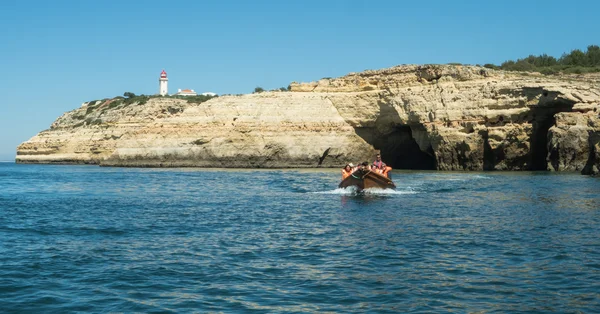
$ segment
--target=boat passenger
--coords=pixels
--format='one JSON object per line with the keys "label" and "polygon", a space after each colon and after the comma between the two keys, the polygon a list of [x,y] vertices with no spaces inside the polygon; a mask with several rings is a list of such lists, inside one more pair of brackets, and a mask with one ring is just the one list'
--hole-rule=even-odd
{"label": "boat passenger", "polygon": [[373,162],[372,167],[372,168],[377,170],[378,172],[387,177],[389,177],[388,173],[392,170],[392,168],[386,165],[381,159],[381,155],[379,154],[376,155],[376,160]]}
{"label": "boat passenger", "polygon": [[354,167],[353,163],[349,163],[345,165],[345,166],[342,170],[342,180],[346,178],[351,175],[354,170],[355,170]]}

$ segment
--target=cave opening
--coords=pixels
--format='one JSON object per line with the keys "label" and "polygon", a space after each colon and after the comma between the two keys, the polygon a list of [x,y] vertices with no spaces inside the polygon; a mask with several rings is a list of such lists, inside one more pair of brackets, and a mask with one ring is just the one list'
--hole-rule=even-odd
{"label": "cave opening", "polygon": [[534,171],[539,171],[548,170],[548,162],[552,160],[556,156],[548,156],[548,134],[549,130],[556,122],[555,115],[560,112],[568,112],[572,111],[573,103],[554,103],[553,106],[532,108],[533,119],[532,120],[532,133],[530,139],[530,157],[529,170]]}
{"label": "cave opening", "polygon": [[425,152],[421,150],[418,144],[413,136],[411,127],[407,125],[397,125],[391,133],[383,135],[378,135],[372,128],[364,129],[357,129],[357,134],[374,147],[379,150],[383,161],[394,169],[415,170],[437,170],[437,163],[434,151],[430,145]]}
{"label": "cave opening", "polygon": [[481,134],[484,141],[483,154],[483,170],[486,171],[490,171],[495,169],[496,161],[496,156],[489,142],[489,133],[486,131]]}
{"label": "cave opening", "polygon": [[530,147],[531,160],[529,170],[536,171],[543,170],[547,170],[547,158],[548,150],[547,146],[548,138],[548,132],[550,128],[555,122],[554,114],[542,113],[537,113],[535,119],[532,123],[532,131]]}

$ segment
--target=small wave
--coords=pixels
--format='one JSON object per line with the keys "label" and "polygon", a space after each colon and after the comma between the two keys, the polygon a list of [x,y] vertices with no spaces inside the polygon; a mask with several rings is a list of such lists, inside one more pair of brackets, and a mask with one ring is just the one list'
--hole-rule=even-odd
{"label": "small wave", "polygon": [[338,188],[334,190],[324,191],[320,191],[312,192],[310,193],[319,194],[333,194],[344,195],[355,194],[357,193],[357,189],[354,187],[350,187],[346,188]]}
{"label": "small wave", "polygon": [[428,177],[432,178],[437,181],[468,181],[486,179],[492,179],[492,177],[487,175],[475,174],[433,174],[435,175],[431,175]]}
{"label": "small wave", "polygon": [[334,190],[311,192],[317,194],[326,194],[349,195],[363,194],[374,195],[400,195],[413,194],[417,194],[418,192],[410,190],[406,190],[402,191],[390,189],[380,189],[376,188],[370,189],[366,189],[360,192],[358,191],[356,187],[350,187],[346,188],[338,188]]}
{"label": "small wave", "polygon": [[442,188],[433,189],[428,191],[428,192],[435,193],[449,193],[461,190],[467,190],[467,188],[465,187],[440,187]]}
{"label": "small wave", "polygon": [[402,195],[413,194],[417,194],[418,192],[410,190],[401,190],[383,189],[379,189],[375,188],[373,189],[366,189],[362,192],[366,194],[383,195]]}

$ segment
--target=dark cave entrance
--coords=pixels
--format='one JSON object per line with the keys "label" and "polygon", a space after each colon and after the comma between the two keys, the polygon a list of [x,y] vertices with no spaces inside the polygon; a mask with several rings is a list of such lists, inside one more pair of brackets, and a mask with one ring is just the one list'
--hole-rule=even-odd
{"label": "dark cave entrance", "polygon": [[548,131],[556,122],[555,115],[560,112],[571,112],[574,104],[567,102],[555,102],[548,106],[532,108],[532,132],[530,140],[530,155],[529,170],[533,171],[548,170],[548,162],[557,156],[548,156]]}
{"label": "dark cave entrance", "polygon": [[494,170],[496,163],[497,160],[496,155],[489,142],[489,133],[486,131],[482,133],[482,137],[484,141],[483,154],[483,170],[486,171],[490,171]]}
{"label": "dark cave entrance", "polygon": [[535,118],[532,122],[532,134],[530,140],[530,158],[531,158],[529,170],[536,171],[543,170],[547,170],[548,140],[548,131],[555,123],[554,113],[545,112],[537,110],[538,112],[534,114]]}
{"label": "dark cave entrance", "polygon": [[422,151],[413,136],[411,127],[407,125],[400,125],[395,127],[393,132],[385,135],[378,135],[373,128],[357,128],[356,133],[376,149],[380,150],[381,156],[383,161],[394,169],[419,170],[437,170],[437,164],[435,154],[430,146],[426,152]]}

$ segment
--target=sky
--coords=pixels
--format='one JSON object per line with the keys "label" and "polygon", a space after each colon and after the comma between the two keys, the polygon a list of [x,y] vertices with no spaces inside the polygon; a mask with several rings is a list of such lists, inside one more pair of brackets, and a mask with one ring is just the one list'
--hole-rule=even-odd
{"label": "sky", "polygon": [[574,49],[584,50],[591,44],[600,44],[600,28],[597,17],[600,1],[511,1],[436,1],[366,0],[240,1],[225,0],[211,1],[143,0],[65,1],[6,0],[0,2],[0,155],[0,161],[14,160],[17,146],[51,125],[63,113],[78,108],[83,102],[122,95],[125,91],[137,94],[158,94],[158,78],[163,68],[169,75],[169,93],[175,93],[178,88],[222,94],[251,93],[256,86],[271,89],[286,87],[291,81],[306,82],[371,69],[378,69],[403,64],[441,64],[455,62],[466,64],[501,63],[505,61],[544,53],[557,57]]}

